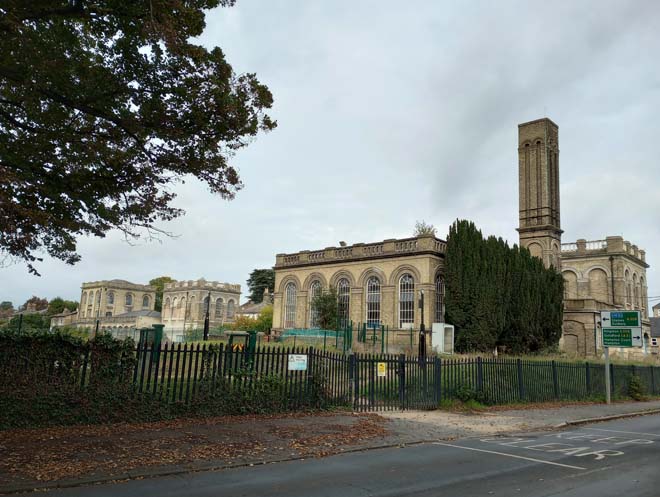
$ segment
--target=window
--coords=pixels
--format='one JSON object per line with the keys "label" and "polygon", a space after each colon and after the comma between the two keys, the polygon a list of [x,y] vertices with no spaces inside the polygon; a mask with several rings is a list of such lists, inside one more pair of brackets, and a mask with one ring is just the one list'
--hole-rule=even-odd
{"label": "window", "polygon": [[81,316],[84,317],[85,317],[86,313],[86,309],[85,308],[87,300],[87,294],[85,293],[83,293],[81,300],[81,306],[80,304],[81,310]]}
{"label": "window", "polygon": [[223,306],[224,308],[224,302],[222,298],[218,298],[216,301],[215,306],[215,319],[218,320],[222,320],[224,311]]}
{"label": "window", "polygon": [[339,280],[337,287],[338,309],[338,317],[340,328],[344,329],[348,327],[350,319],[350,284],[347,278],[343,278]]}
{"label": "window", "polygon": [[372,275],[367,282],[366,303],[366,319],[367,327],[371,328],[380,327],[380,302],[381,298],[380,291],[380,282],[378,278]]}
{"label": "window", "polygon": [[112,312],[110,311],[106,311],[105,315],[106,317],[110,317],[112,316]]}
{"label": "window", "polygon": [[296,314],[296,307],[297,291],[295,283],[291,282],[286,285],[285,290],[285,302],[284,323],[284,327],[288,329],[295,328]]}
{"label": "window", "polygon": [[114,292],[111,291],[107,293],[107,304],[109,305],[113,305],[114,303]]}
{"label": "window", "polygon": [[165,309],[170,307],[170,299],[169,297],[165,300],[164,305],[164,307]]}
{"label": "window", "polygon": [[125,299],[125,305],[128,306],[132,306],[133,304],[133,298],[132,294],[126,294]]}
{"label": "window", "polygon": [[400,278],[399,285],[399,327],[402,328],[406,325],[410,325],[414,323],[414,278],[409,274],[405,274]]}
{"label": "window", "polygon": [[146,296],[143,296],[142,305],[143,308],[149,308],[150,306],[150,299],[148,295],[144,295]]}
{"label": "window", "polygon": [[319,328],[319,314],[318,310],[314,308],[313,303],[315,298],[321,295],[321,283],[317,280],[312,282],[310,286],[309,296],[310,310],[310,321],[309,325],[311,329]]}
{"label": "window", "polygon": [[234,309],[235,305],[233,300],[229,300],[227,304],[227,319],[233,319],[234,317]]}
{"label": "window", "polygon": [[435,322],[439,323],[444,322],[444,303],[445,289],[444,280],[441,275],[437,275],[435,282],[436,297],[435,308]]}

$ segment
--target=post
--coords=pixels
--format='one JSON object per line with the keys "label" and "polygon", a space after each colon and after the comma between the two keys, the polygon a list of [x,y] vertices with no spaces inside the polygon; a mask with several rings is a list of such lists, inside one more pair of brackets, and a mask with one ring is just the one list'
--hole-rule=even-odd
{"label": "post", "polygon": [[482,358],[479,356],[477,359],[477,391],[482,393],[483,389],[483,367]]}
{"label": "post", "polygon": [[18,332],[19,334],[21,333],[23,317],[23,313],[19,314],[18,328]]}
{"label": "post", "polygon": [[398,368],[399,390],[399,403],[401,409],[405,409],[405,384],[406,380],[405,376],[405,355],[400,353],[398,361]]}
{"label": "post", "polygon": [[587,397],[591,395],[591,380],[590,367],[589,362],[586,362],[585,365],[586,386]]}
{"label": "post", "polygon": [[606,403],[609,404],[611,403],[611,395],[610,372],[610,366],[609,351],[609,347],[605,346],[604,348],[605,352],[605,381],[606,399]]}
{"label": "post", "polygon": [[553,385],[555,399],[559,399],[559,389],[558,378],[556,362],[553,359],[551,363],[552,367]]}
{"label": "post", "polygon": [[522,362],[521,359],[517,359],[517,374],[518,378],[519,396],[519,400],[523,401],[525,396],[523,378]]}
{"label": "post", "polygon": [[203,337],[203,341],[208,341],[209,336],[210,314],[211,292],[210,290],[207,297],[206,305],[204,322]]}
{"label": "post", "polygon": [[420,358],[426,358],[426,339],[425,334],[424,311],[424,292],[422,289],[420,292],[419,306],[421,310],[421,317],[420,330],[419,335],[418,354]]}

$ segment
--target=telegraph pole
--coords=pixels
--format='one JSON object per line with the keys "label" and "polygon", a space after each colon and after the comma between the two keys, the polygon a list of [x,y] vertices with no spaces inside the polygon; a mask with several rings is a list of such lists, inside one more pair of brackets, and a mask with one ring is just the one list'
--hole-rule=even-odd
{"label": "telegraph pole", "polygon": [[206,304],[205,315],[204,326],[203,339],[204,341],[208,341],[209,332],[210,310],[211,295],[211,291],[209,291]]}

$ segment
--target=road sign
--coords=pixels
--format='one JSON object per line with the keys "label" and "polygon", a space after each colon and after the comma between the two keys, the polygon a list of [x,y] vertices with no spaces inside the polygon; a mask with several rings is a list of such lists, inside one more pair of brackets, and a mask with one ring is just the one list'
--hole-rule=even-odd
{"label": "road sign", "polygon": [[608,347],[640,347],[643,345],[641,328],[603,328],[602,332],[603,346]]}
{"label": "road sign", "polygon": [[625,327],[623,328],[641,327],[641,315],[640,311],[601,311],[601,326],[604,328],[612,328]]}
{"label": "road sign", "polygon": [[308,356],[305,354],[288,354],[288,371],[307,371],[307,360]]}
{"label": "road sign", "polygon": [[383,362],[378,362],[377,365],[377,376],[380,377],[386,377],[387,375],[387,363]]}

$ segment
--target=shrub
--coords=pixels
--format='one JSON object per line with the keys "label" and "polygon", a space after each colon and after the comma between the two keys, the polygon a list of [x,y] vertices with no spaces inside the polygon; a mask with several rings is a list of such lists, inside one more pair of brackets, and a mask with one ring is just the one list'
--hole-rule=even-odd
{"label": "shrub", "polygon": [[647,394],[646,389],[644,384],[641,380],[639,376],[633,374],[629,377],[628,382],[628,395],[634,400],[638,401],[642,401],[647,399]]}

